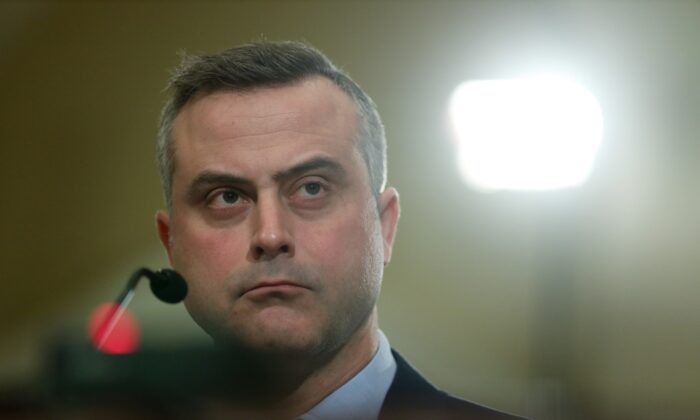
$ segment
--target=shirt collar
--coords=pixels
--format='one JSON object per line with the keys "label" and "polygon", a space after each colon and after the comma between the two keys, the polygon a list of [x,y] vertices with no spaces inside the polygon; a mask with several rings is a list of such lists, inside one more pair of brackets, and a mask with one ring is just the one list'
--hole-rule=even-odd
{"label": "shirt collar", "polygon": [[378,332],[379,342],[378,350],[368,364],[352,378],[299,418],[299,420],[328,420],[377,419],[387,392],[393,381],[396,370],[396,364],[388,340],[380,329]]}

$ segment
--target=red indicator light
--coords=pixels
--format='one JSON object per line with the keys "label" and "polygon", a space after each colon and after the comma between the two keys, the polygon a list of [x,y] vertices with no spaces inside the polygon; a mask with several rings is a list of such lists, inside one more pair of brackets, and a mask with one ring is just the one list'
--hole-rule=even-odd
{"label": "red indicator light", "polygon": [[102,352],[110,354],[126,354],[131,353],[137,350],[140,339],[140,333],[138,325],[134,317],[125,308],[113,303],[106,303],[98,306],[91,314],[88,325],[88,333],[90,340],[95,347]]}

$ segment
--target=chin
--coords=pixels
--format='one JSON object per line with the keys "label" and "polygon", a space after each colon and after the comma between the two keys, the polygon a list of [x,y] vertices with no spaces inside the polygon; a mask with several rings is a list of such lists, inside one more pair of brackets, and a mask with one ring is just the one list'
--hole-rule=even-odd
{"label": "chin", "polygon": [[321,332],[323,327],[313,323],[306,319],[298,319],[288,318],[281,321],[268,321],[258,324],[257,328],[250,332],[249,341],[262,351],[291,353],[292,354],[310,354],[317,353],[323,345],[325,341]]}
{"label": "chin", "polygon": [[316,323],[311,322],[307,319],[288,315],[280,318],[269,317],[259,320],[253,320],[241,324],[224,326],[211,330],[206,330],[217,344],[231,345],[244,348],[250,351],[266,354],[305,355],[312,355],[323,351],[326,346],[324,335],[320,332],[325,329]]}

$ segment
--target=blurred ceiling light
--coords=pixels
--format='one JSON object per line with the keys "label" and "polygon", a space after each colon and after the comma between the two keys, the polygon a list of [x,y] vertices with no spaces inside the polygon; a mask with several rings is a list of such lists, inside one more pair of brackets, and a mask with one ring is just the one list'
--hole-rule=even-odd
{"label": "blurred ceiling light", "polygon": [[601,142],[603,130],[603,122],[601,110],[594,96],[582,86],[560,77],[548,75],[519,79],[472,81],[460,84],[455,90],[451,99],[449,111],[451,120],[456,132],[459,164],[461,173],[468,184],[480,190],[545,190],[572,187],[582,184],[590,173],[597,150]]}

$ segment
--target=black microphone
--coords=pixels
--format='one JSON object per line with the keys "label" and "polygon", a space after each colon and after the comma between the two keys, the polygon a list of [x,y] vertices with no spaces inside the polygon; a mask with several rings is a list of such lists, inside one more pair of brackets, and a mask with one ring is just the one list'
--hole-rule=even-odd
{"label": "black microphone", "polygon": [[150,279],[150,288],[154,295],[164,302],[172,304],[179,303],[186,297],[188,290],[187,283],[181,275],[175,271],[170,269],[162,269],[153,273],[146,268],[144,274]]}
{"label": "black microphone", "polygon": [[126,309],[134,294],[140,278],[144,276],[150,280],[150,286],[151,290],[158,299],[167,303],[174,304],[184,300],[187,294],[188,289],[187,284],[183,277],[175,271],[170,269],[162,269],[155,272],[147,268],[143,267],[135,271],[129,279],[125,288],[116,300],[115,305],[103,322],[98,330],[97,345],[97,349],[101,350],[110,334]]}
{"label": "black microphone", "polygon": [[155,272],[147,268],[143,267],[135,271],[129,279],[125,288],[115,302],[119,305],[127,305],[133,295],[135,289],[141,277],[146,276],[150,281],[150,287],[155,296],[164,302],[173,304],[182,301],[186,297],[188,289],[186,282],[182,276],[174,270],[168,269],[162,269]]}

